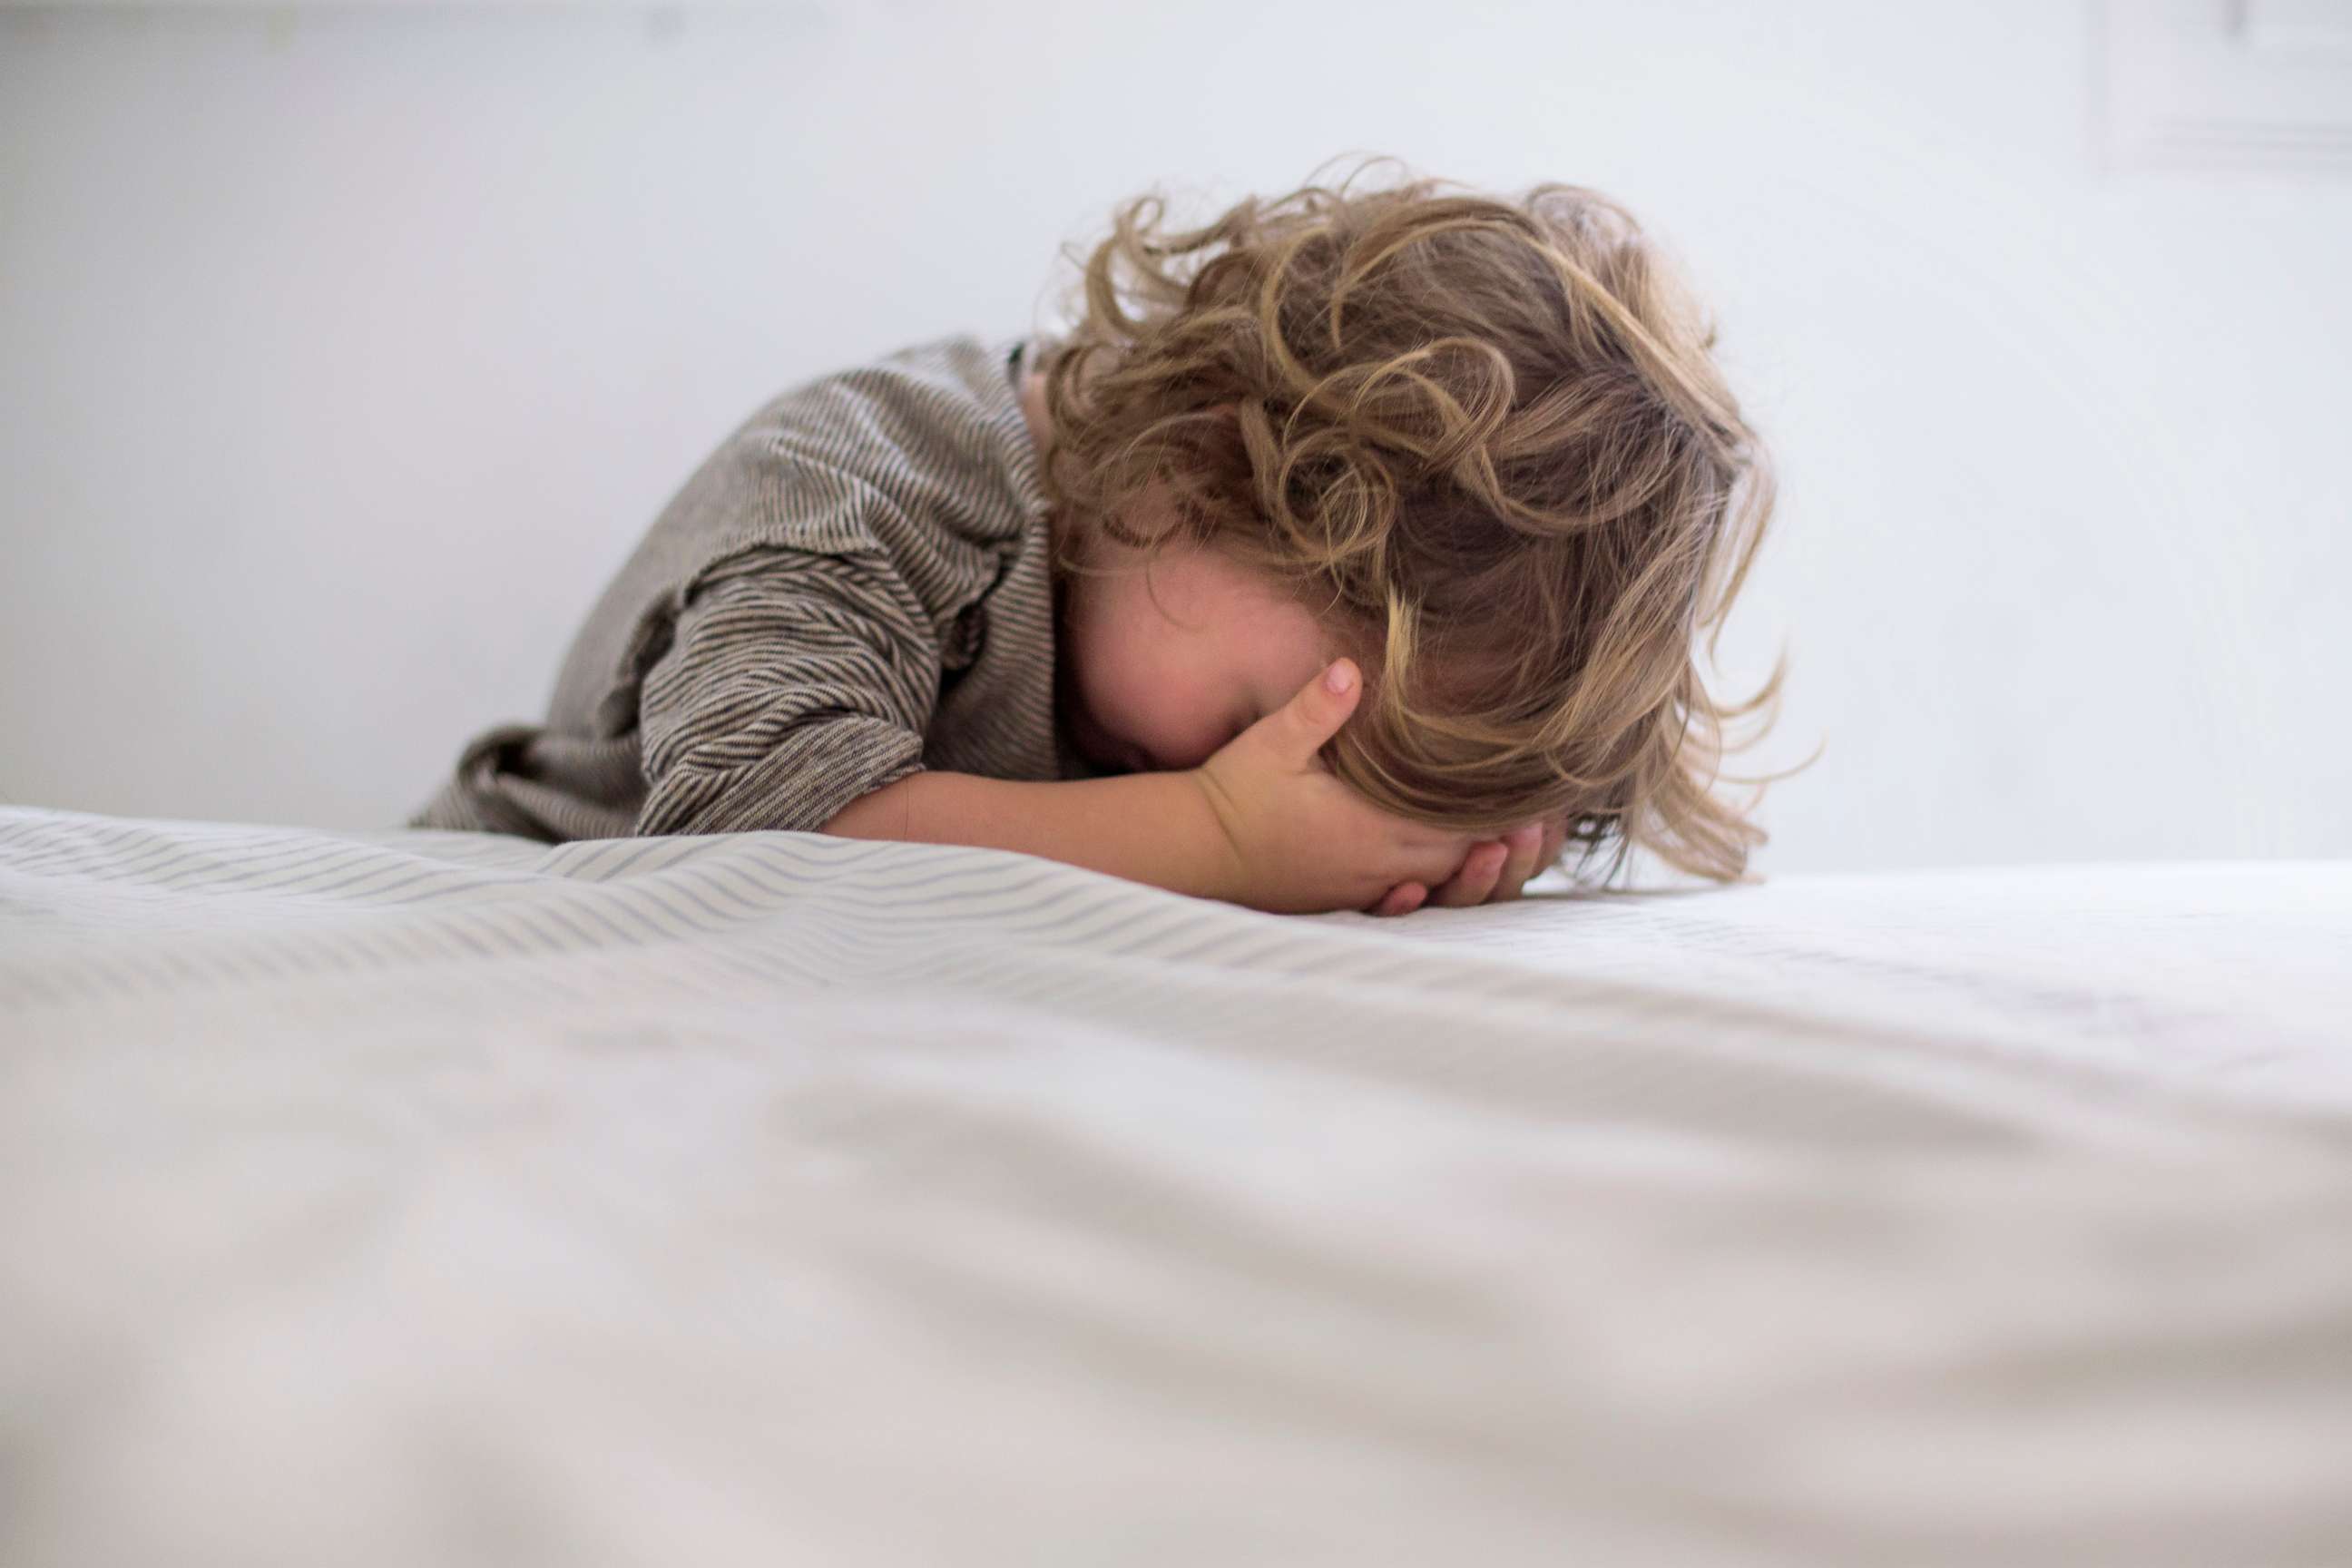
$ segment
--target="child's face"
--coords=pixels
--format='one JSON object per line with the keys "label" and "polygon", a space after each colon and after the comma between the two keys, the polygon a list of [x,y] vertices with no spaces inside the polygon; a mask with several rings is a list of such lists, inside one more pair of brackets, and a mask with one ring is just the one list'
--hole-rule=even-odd
{"label": "child's face", "polygon": [[[1199,548],[1171,545],[1160,550],[1147,590],[1140,551],[1098,537],[1091,564],[1118,573],[1115,577],[1072,575],[1060,595],[1056,683],[1076,742],[1097,766],[1139,772],[1179,770],[1197,766],[1249,725],[1285,703],[1340,652],[1305,607],[1223,556]],[[1020,383],[1022,409],[1041,455],[1050,430],[1041,376],[1032,369]],[[1163,491],[1154,489],[1128,521],[1147,537],[1158,535],[1170,521]]]}
{"label": "child's face", "polygon": [[[1116,577],[1073,575],[1067,580],[1059,634],[1057,685],[1077,743],[1097,765],[1139,772],[1184,770],[1200,765],[1248,726],[1286,703],[1340,652],[1308,609],[1279,588],[1212,550],[1174,542],[1160,550],[1146,583],[1140,551],[1098,537],[1092,564],[1118,572]],[[1155,534],[1162,520],[1150,517],[1135,524]]]}

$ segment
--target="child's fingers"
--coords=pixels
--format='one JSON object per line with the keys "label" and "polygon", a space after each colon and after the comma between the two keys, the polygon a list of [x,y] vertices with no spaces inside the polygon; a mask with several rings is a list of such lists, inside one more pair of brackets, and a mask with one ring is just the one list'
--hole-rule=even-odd
{"label": "child's fingers", "polygon": [[1434,907],[1460,908],[1484,902],[1492,891],[1507,857],[1507,847],[1497,840],[1484,840],[1473,847],[1453,877],[1432,891],[1428,902]]}
{"label": "child's fingers", "polygon": [[1559,816],[1523,825],[1502,839],[1468,839],[1462,858],[1450,874],[1424,882],[1400,883],[1362,912],[1383,917],[1404,914],[1425,904],[1434,907],[1465,907],[1484,902],[1511,900],[1521,897],[1525,883],[1552,868],[1560,857],[1568,834],[1567,817]]}
{"label": "child's fingers", "polygon": [[1553,869],[1561,858],[1569,830],[1568,819],[1563,816],[1542,820],[1540,839],[1526,880],[1532,880]]}
{"label": "child's fingers", "polygon": [[1537,859],[1537,875],[1540,875],[1555,867],[1561,858],[1569,828],[1568,819],[1564,816],[1556,816],[1546,823],[1543,845]]}
{"label": "child's fingers", "polygon": [[1543,837],[1542,825],[1531,822],[1513,830],[1504,840],[1507,852],[1506,860],[1498,874],[1488,901],[1510,901],[1519,898],[1523,885],[1534,873]]}

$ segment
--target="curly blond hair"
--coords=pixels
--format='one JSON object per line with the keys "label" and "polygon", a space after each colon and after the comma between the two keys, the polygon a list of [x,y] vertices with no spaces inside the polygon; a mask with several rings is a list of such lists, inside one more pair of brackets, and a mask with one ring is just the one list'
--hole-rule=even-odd
{"label": "curly blond hair", "polygon": [[[1753,699],[1720,707],[1700,681],[1693,643],[1709,626],[1709,658],[1773,510],[1774,469],[1710,358],[1717,334],[1630,215],[1594,190],[1547,182],[1507,202],[1430,177],[1362,185],[1375,157],[1330,188],[1312,182],[1278,200],[1243,199],[1205,227],[1160,232],[1167,199],[1157,190],[1122,204],[1089,256],[1063,308],[1076,326],[1045,339],[1040,364],[1050,426],[1044,476],[1055,510],[1056,567],[1084,574],[1095,531],[1150,552],[1180,536],[1259,571],[1307,605],[1365,673],[1360,708],[1323,752],[1334,773],[1385,809],[1458,831],[1497,833],[1528,818],[1566,816],[1580,876],[1606,850],[1605,883],[1642,847],[1680,871],[1744,882],[1748,856],[1769,835],[1709,791],[1721,773],[1727,721],[1777,707],[1787,652]],[[1151,488],[1165,487],[1175,523],[1147,538],[1120,515]]]}

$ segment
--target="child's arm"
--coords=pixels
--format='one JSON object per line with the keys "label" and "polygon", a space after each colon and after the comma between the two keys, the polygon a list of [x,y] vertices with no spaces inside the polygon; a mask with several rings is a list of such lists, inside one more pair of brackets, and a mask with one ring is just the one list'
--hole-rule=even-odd
{"label": "child's arm", "polygon": [[1329,773],[1318,753],[1355,706],[1360,687],[1351,660],[1341,659],[1326,679],[1310,679],[1286,705],[1258,721],[1198,768],[1076,781],[1018,782],[938,771],[908,774],[860,798],[827,821],[826,833],[1004,848],[1049,858],[1171,890],[1278,913],[1367,909],[1406,880],[1437,887],[1461,864],[1475,837],[1389,816]]}
{"label": "child's arm", "polygon": [[940,770],[908,774],[855,801],[825,824],[823,832],[838,837],[967,845],[1033,854],[1194,897],[1234,901],[1241,881],[1231,840],[1200,784],[1186,772],[1159,772],[1081,780],[1024,783]]}

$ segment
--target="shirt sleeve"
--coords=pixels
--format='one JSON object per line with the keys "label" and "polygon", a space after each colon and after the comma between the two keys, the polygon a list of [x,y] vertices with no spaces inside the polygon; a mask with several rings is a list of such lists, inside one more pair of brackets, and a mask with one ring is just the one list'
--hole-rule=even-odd
{"label": "shirt sleeve", "polygon": [[641,753],[648,791],[634,827],[638,836],[775,830],[814,832],[861,795],[921,770],[925,732],[938,700],[941,658],[934,629],[886,553],[762,547],[730,557],[686,585],[669,647],[646,672],[640,700]]}

